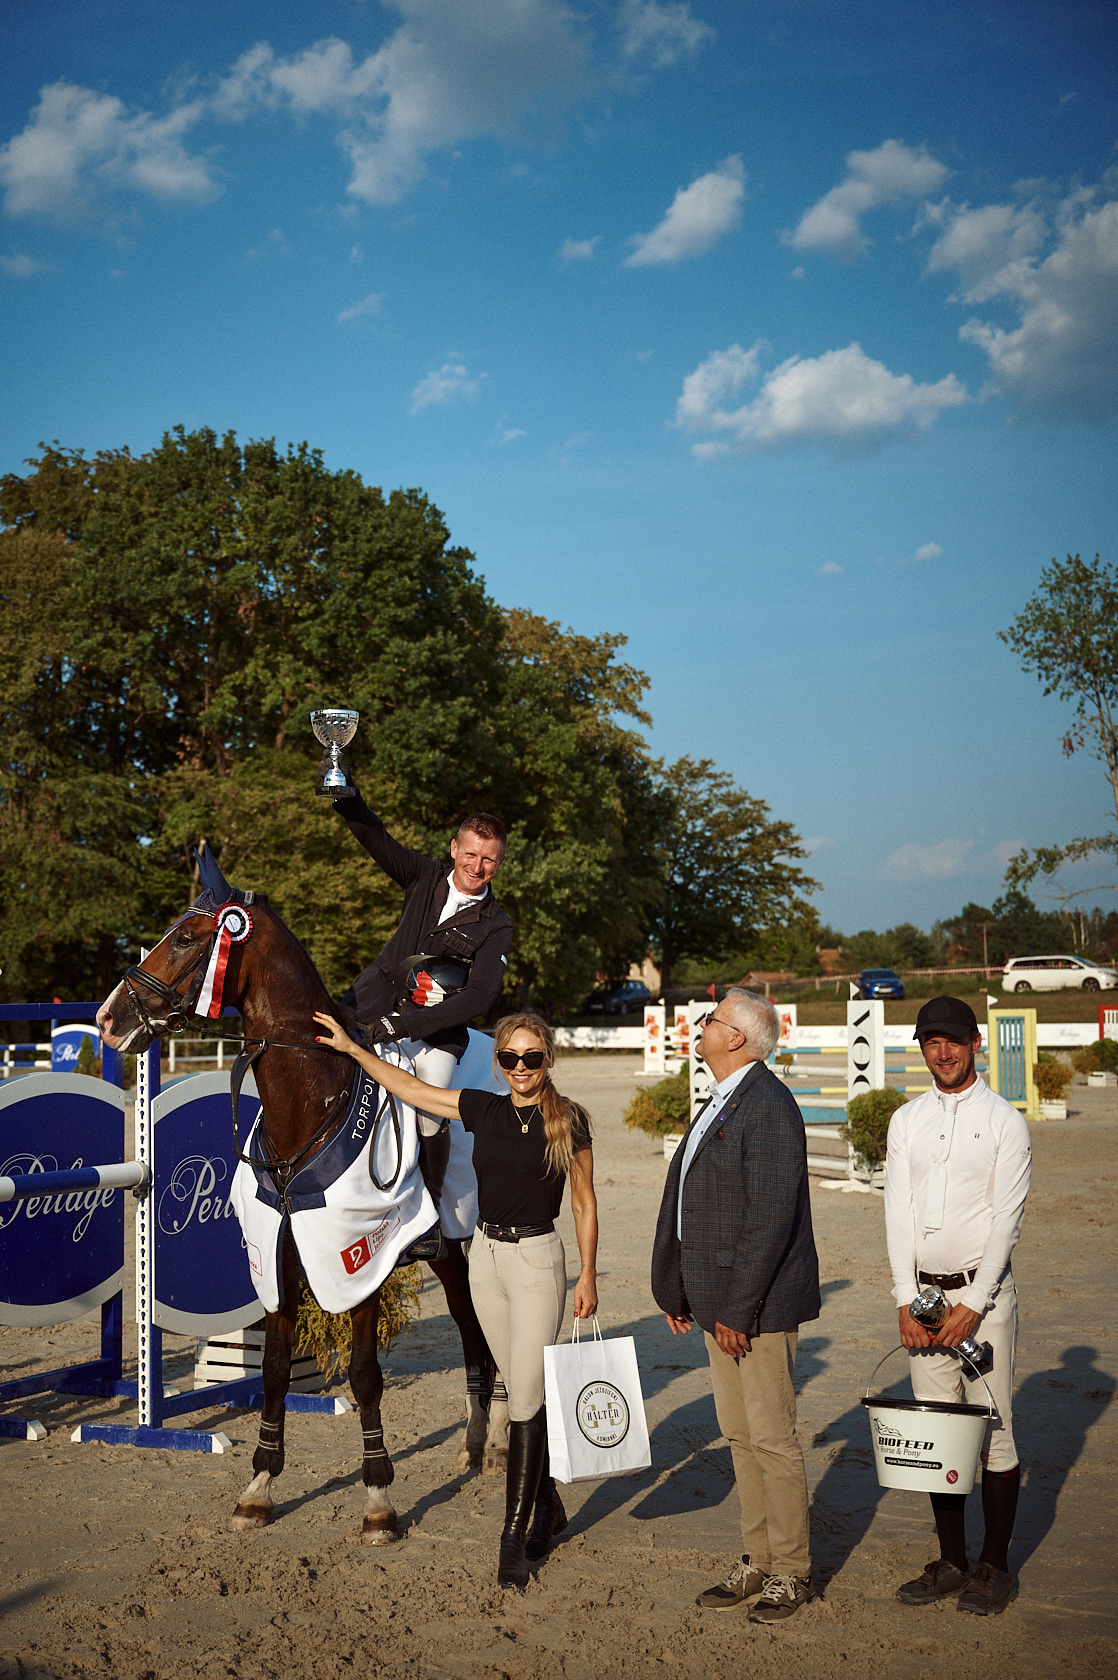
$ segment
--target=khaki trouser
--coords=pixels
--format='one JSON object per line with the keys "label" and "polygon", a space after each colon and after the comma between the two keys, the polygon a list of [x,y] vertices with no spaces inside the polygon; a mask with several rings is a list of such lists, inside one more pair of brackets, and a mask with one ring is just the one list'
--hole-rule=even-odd
{"label": "khaki trouser", "polygon": [[487,1343],[507,1386],[510,1420],[524,1422],[534,1417],[544,1403],[543,1349],[556,1342],[564,1315],[566,1294],[565,1252],[557,1233],[523,1239],[515,1244],[486,1237],[479,1227],[470,1243],[469,1270],[471,1297]]}
{"label": "khaki trouser", "polygon": [[737,1360],[721,1351],[712,1335],[704,1331],[712,1378],[718,1425],[730,1444],[741,1508],[743,1550],[754,1566],[775,1574],[804,1577],[810,1576],[807,1485],[802,1448],[796,1434],[796,1403],[792,1375],[799,1332],[765,1333],[752,1337],[750,1351]]}

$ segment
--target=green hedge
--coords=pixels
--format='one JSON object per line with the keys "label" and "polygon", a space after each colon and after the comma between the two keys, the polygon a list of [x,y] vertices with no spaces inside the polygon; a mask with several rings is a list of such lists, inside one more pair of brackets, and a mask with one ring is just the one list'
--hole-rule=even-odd
{"label": "green hedge", "polygon": [[852,1099],[847,1105],[847,1123],[839,1129],[841,1134],[867,1168],[871,1170],[885,1162],[888,1128],[892,1115],[910,1099],[902,1092],[893,1088],[879,1088],[867,1091]]}

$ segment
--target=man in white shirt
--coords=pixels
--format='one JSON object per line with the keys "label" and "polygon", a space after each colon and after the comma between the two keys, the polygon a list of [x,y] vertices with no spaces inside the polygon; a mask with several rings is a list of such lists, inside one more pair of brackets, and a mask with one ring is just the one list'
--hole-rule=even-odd
{"label": "man in white shirt", "polygon": [[[901,1602],[920,1605],[960,1593],[958,1609],[981,1615],[1000,1614],[1017,1593],[1006,1557],[1017,1505],[1021,1471],[1013,1437],[1011,1404],[1017,1332],[1017,1300],[1009,1261],[1021,1230],[1030,1177],[1031,1143],[1026,1119],[979,1078],[973,1062],[981,1041],[974,1012],[960,999],[945,996],[932,999],[919,1011],[915,1033],[936,1086],[896,1111],[889,1126],[885,1192],[886,1236],[902,1341],[910,1351],[912,1390],[918,1400],[988,1403],[985,1387],[950,1350],[972,1335],[990,1347],[993,1368],[984,1375],[999,1414],[988,1429],[982,1450],[983,1548],[973,1572],[967,1566],[963,1495],[945,1491],[930,1494],[942,1553],[918,1578],[899,1587]],[[920,1287],[929,1284],[943,1288],[951,1313],[934,1333],[912,1318],[909,1307]]]}

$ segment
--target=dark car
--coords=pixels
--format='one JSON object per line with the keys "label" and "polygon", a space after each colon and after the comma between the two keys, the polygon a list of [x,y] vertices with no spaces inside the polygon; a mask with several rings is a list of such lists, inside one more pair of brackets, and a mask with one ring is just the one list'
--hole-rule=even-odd
{"label": "dark car", "polygon": [[642,1009],[654,1001],[649,989],[641,980],[625,980],[610,983],[594,992],[586,1000],[583,1007],[586,1013],[601,1013],[609,1015],[620,1015]]}
{"label": "dark car", "polygon": [[874,968],[861,971],[859,979],[860,996],[864,999],[885,998],[903,1000],[905,996],[904,984],[893,970],[886,968]]}

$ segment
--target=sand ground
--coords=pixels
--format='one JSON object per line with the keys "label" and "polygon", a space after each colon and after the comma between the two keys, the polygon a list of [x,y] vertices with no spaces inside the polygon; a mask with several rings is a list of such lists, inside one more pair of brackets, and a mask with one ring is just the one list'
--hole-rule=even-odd
{"label": "sand ground", "polygon": [[[267,1680],[283,1675],[552,1680],[680,1674],[710,1680],[757,1674],[801,1680],[932,1680],[932,1676],[1118,1676],[1115,1408],[1118,1356],[1112,1320],[1118,1104],[1111,1093],[1072,1089],[1070,1119],[1035,1127],[1034,1187],[1015,1267],[1023,1309],[1015,1420],[1025,1477],[1012,1559],[1021,1595],[1002,1617],[985,1621],[958,1613],[952,1601],[917,1611],[898,1604],[893,1590],[936,1553],[925,1497],[877,1487],[861,1396],[874,1365],[896,1342],[879,1197],[812,1188],[825,1300],[820,1320],[803,1328],[798,1364],[799,1419],[809,1467],[817,1600],[777,1630],[750,1625],[744,1612],[701,1613],[693,1600],[741,1551],[729,1450],[718,1435],[700,1336],[672,1340],[648,1293],[648,1252],[666,1167],[657,1144],[619,1124],[640,1061],[615,1055],[565,1058],[559,1083],[586,1103],[596,1119],[602,1330],[636,1337],[652,1440],[650,1471],[563,1490],[571,1525],[524,1595],[502,1593],[493,1583],[504,1490],[499,1478],[453,1474],[465,1390],[453,1330],[434,1280],[424,1293],[424,1317],[388,1356],[385,1419],[404,1540],[390,1549],[361,1546],[358,1419],[292,1416],[276,1522],[247,1536],[230,1533],[227,1518],[250,1473],[256,1418],[240,1410],[194,1414],[190,1425],[222,1428],[235,1445],[225,1457],[70,1444],[75,1422],[128,1414],[128,1404],[45,1396],[8,1409],[39,1416],[51,1432],[41,1443],[0,1439],[0,1677],[94,1680]],[[0,1330],[0,1371],[13,1376],[96,1354],[94,1318],[50,1330]],[[167,1336],[166,1376],[180,1380],[193,1365],[194,1343]],[[573,1275],[578,1268],[569,1211],[561,1226]],[[977,1494],[970,1501],[973,1538],[981,1532]]]}

